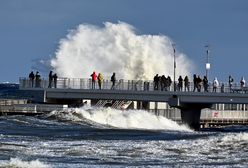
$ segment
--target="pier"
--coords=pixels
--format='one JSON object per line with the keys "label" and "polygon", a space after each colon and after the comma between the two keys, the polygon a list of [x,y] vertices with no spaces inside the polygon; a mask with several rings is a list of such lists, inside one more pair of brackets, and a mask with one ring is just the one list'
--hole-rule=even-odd
{"label": "pier", "polygon": [[38,87],[31,87],[29,79],[25,78],[20,78],[20,90],[27,91],[31,91],[35,94],[31,97],[43,103],[76,105],[80,106],[85,100],[91,100],[91,105],[115,106],[116,108],[120,108],[124,105],[130,106],[127,108],[133,108],[133,101],[137,102],[137,109],[141,109],[150,110],[150,102],[155,102],[155,107],[158,102],[163,102],[168,103],[169,106],[175,108],[180,109],[180,113],[182,122],[197,130],[200,126],[200,118],[202,109],[210,108],[215,104],[242,104],[246,110],[246,104],[248,104],[248,95],[246,92],[246,88],[240,88],[238,84],[235,84],[231,89],[226,82],[222,87],[217,88],[215,93],[210,82],[208,92],[204,92],[203,89],[199,92],[197,91],[193,92],[193,84],[190,83],[189,91],[181,90],[183,91],[173,91],[173,87],[166,88],[166,90],[154,90],[153,81],[127,80],[122,79],[117,81],[115,87],[111,89],[112,83],[108,80],[103,80],[102,89],[98,89],[97,82],[94,90],[92,87],[92,83],[90,79],[58,78],[56,89],[54,86],[48,89],[48,81],[44,79],[40,81]]}
{"label": "pier", "polygon": [[48,113],[56,109],[57,110],[62,110],[68,108],[68,106],[66,105],[45,104],[29,104],[27,99],[0,99],[0,116],[3,115],[23,115],[30,116],[41,115],[45,113]]}

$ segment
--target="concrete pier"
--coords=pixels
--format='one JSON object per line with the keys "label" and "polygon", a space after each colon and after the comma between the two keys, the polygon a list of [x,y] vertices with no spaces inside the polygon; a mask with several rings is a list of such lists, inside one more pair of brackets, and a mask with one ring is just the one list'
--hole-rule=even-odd
{"label": "concrete pier", "polygon": [[[181,110],[181,118],[182,122],[197,130],[200,128],[200,120],[201,110],[204,108],[210,108],[214,104],[248,104],[248,94],[245,92],[235,92],[233,91],[226,85],[223,93],[223,88],[218,88],[216,92],[193,92],[192,88],[188,91],[173,91],[170,87],[166,91],[158,90],[154,90],[152,81],[131,81],[119,80],[114,88],[111,89],[111,81],[104,81],[101,90],[97,88],[92,90],[89,79],[70,79],[64,78],[58,79],[58,84],[57,88],[47,88],[47,81],[41,81],[40,87],[36,88],[32,88],[28,85],[29,83],[28,79],[20,78],[20,90],[27,91],[39,92],[39,94],[44,96],[39,98],[42,103],[55,103],[72,105],[73,104],[79,104],[83,102],[83,100],[87,99],[91,100],[93,104],[97,105],[99,101],[112,101],[111,106],[115,105],[118,106],[124,101],[129,102],[137,101],[137,109],[149,109],[149,102],[155,102],[155,106],[159,102],[167,102],[170,106]],[[212,90],[210,86],[209,91]]]}

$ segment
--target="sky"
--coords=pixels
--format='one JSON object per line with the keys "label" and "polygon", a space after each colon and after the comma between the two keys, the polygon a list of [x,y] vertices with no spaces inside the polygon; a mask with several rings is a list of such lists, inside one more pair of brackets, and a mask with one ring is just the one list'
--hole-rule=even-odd
{"label": "sky", "polygon": [[[60,40],[66,37],[70,30],[74,29],[81,24],[90,24],[102,27],[105,22],[119,23],[119,21],[127,23],[135,27],[137,34],[164,35],[172,39],[176,46],[176,50],[186,55],[195,64],[195,74],[205,75],[206,51],[205,45],[210,45],[210,61],[211,67],[209,73],[209,81],[216,77],[221,81],[227,81],[229,75],[232,75],[235,81],[239,81],[243,75],[248,82],[248,5],[248,0],[210,0],[206,1],[200,0],[101,0],[0,0],[0,53],[1,57],[0,66],[0,82],[18,82],[19,77],[27,77],[31,70],[35,69],[37,65],[37,61],[43,59],[51,59],[58,48]],[[42,76],[49,75],[44,70]]]}

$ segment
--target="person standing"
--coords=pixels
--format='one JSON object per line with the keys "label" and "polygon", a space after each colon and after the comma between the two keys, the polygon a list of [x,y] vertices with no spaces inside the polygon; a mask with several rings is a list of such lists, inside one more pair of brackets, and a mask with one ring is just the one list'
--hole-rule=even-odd
{"label": "person standing", "polygon": [[231,93],[232,90],[232,86],[234,81],[232,77],[231,76],[230,74],[229,76],[229,82],[228,80],[229,84],[229,89]]}
{"label": "person standing", "polygon": [[189,81],[188,76],[185,76],[184,80],[185,92],[186,90],[189,91]]}
{"label": "person standing", "polygon": [[201,92],[202,80],[199,74],[198,77],[196,79],[197,83],[196,81],[197,85],[197,91],[200,92]]}
{"label": "person standing", "polygon": [[244,77],[242,77],[240,83],[241,88],[242,90],[245,86],[245,81]]}
{"label": "person standing", "polygon": [[36,71],[35,80],[35,87],[40,87],[40,76],[38,71]]}
{"label": "person standing", "polygon": [[178,81],[178,87],[179,91],[182,91],[183,84],[183,80],[182,76],[179,76]]}
{"label": "person standing", "polygon": [[193,83],[194,87],[193,91],[194,93],[197,88],[198,90],[197,83],[197,78],[195,73],[193,76]]}
{"label": "person standing", "polygon": [[32,70],[31,73],[29,75],[30,86],[33,87],[34,83],[35,76]]}
{"label": "person standing", "polygon": [[102,87],[100,86],[102,86],[103,78],[102,74],[100,73],[99,73],[97,78],[98,80],[99,89],[101,90]]}
{"label": "person standing", "polygon": [[161,80],[161,88],[162,92],[164,90],[166,90],[166,80],[167,80],[165,76],[166,75],[162,75]]}
{"label": "person standing", "polygon": [[168,85],[168,89],[170,92],[171,88],[172,81],[170,76],[167,77]]}
{"label": "person standing", "polygon": [[97,78],[96,72],[94,71],[92,75],[91,73],[92,83],[92,89],[95,89],[95,85]]}
{"label": "person standing", "polygon": [[54,84],[54,88],[57,88],[57,79],[58,77],[56,73],[52,76],[52,77]]}
{"label": "person standing", "polygon": [[225,89],[225,87],[224,83],[222,83],[221,88],[221,93],[224,93]]}
{"label": "person standing", "polygon": [[113,75],[111,77],[112,86],[111,89],[114,89],[115,87],[116,77],[114,72]]}
{"label": "person standing", "polygon": [[48,88],[51,88],[52,86],[53,76],[52,71],[50,71],[49,76],[49,83]]}
{"label": "person standing", "polygon": [[158,90],[159,81],[159,77],[157,73],[154,77],[154,90]]}
{"label": "person standing", "polygon": [[218,81],[216,76],[213,82],[213,92],[216,92],[217,90],[218,85],[219,87],[219,82]]}
{"label": "person standing", "polygon": [[203,85],[205,93],[206,92],[208,92],[208,80],[206,76],[204,76],[203,81]]}

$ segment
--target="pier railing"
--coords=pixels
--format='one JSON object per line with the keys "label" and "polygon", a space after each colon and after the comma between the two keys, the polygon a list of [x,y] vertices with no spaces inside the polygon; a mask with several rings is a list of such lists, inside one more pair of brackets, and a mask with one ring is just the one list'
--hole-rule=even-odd
{"label": "pier railing", "polygon": [[[248,112],[245,110],[218,110],[208,109],[204,109],[201,111],[201,115],[200,119],[202,123],[248,123]],[[163,116],[169,119],[176,121],[181,121],[181,116],[180,109],[173,108],[171,109],[152,109],[148,111],[158,116]]]}
{"label": "pier railing", "polygon": [[[112,82],[109,80],[103,80],[101,87],[101,89],[107,89],[124,90],[147,91],[174,91],[173,84],[173,83],[169,86],[165,87],[163,86],[159,83],[158,87],[156,90],[154,87],[154,82],[149,80],[131,80],[119,79],[121,80],[117,80],[114,87],[112,87]],[[53,81],[50,88],[59,89],[100,89],[97,80],[94,85],[91,79],[79,78],[58,78],[57,80],[56,87]],[[216,92],[221,93],[248,93],[248,87],[241,87],[239,83],[234,83],[231,88],[227,82],[220,82],[220,85],[217,87]],[[48,88],[50,82],[46,79],[41,79],[38,81],[32,81],[28,79],[30,78],[20,78],[19,80],[20,86],[19,84],[20,89],[34,88]],[[179,90],[178,84],[176,81],[176,86],[177,86],[175,91],[181,91],[185,92],[187,91],[204,92],[204,88],[202,84],[200,85],[200,89],[194,89],[194,85],[192,81],[189,84],[189,89],[185,88],[184,83],[181,90]],[[208,92],[215,92],[213,89],[213,84],[209,81],[208,88]]]}

